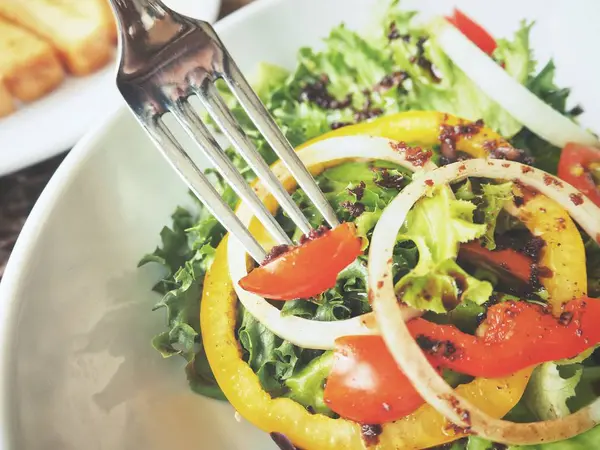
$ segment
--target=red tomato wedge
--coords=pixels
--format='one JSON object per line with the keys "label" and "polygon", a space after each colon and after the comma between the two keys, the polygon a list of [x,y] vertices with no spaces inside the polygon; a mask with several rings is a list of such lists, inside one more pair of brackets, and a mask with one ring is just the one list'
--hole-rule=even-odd
{"label": "red tomato wedge", "polygon": [[328,230],[319,236],[287,251],[264,265],[253,270],[245,277],[240,280],[239,284],[243,289],[269,299],[278,300],[291,300],[299,298],[309,298],[319,294],[330,288],[334,287],[338,274],[361,254],[362,239],[357,236],[356,227],[351,223],[344,223],[332,230]]}
{"label": "red tomato wedge", "polygon": [[562,151],[558,169],[558,176],[565,181],[580,191],[598,206],[600,206],[600,188],[596,183],[590,171],[590,166],[594,164],[600,164],[600,149],[572,143],[568,143]]}
{"label": "red tomato wedge", "polygon": [[[572,357],[600,343],[600,299],[583,298],[566,303],[559,318],[553,316],[550,311],[538,305],[522,301],[497,304],[488,309],[483,336],[474,336],[462,332],[452,325],[438,325],[420,318],[415,319],[408,323],[409,330],[434,366],[451,369],[457,372],[477,377],[494,378],[507,376],[525,368],[549,361]],[[424,402],[395,363],[381,336],[347,336],[336,340],[334,365],[326,384],[324,398],[329,407],[343,417],[362,423],[376,424],[399,419],[411,413]]]}
{"label": "red tomato wedge", "polygon": [[447,17],[447,20],[460,30],[463,34],[483,51],[491,56],[495,50],[497,46],[495,39],[481,26],[461,11],[455,8],[453,12],[452,16]]}
{"label": "red tomato wedge", "polygon": [[388,350],[382,338],[378,336],[347,336],[337,340],[334,355],[334,364],[326,384],[324,395],[325,403],[334,411],[344,418],[365,424],[377,424],[392,421],[411,413],[425,402],[412,387],[410,382],[400,370]]}
{"label": "red tomato wedge", "polygon": [[507,273],[517,278],[525,283],[529,283],[531,276],[533,260],[527,256],[512,249],[495,250],[491,251],[484,247],[478,241],[473,241],[460,246],[459,258],[469,261],[476,264],[489,265],[501,273]]}

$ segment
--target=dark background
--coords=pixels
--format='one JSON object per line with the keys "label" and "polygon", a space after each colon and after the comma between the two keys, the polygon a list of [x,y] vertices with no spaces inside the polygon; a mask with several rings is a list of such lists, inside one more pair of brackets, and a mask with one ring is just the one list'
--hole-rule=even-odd
{"label": "dark background", "polygon": [[[1,279],[9,256],[28,215],[43,189],[67,153],[67,151],[59,156],[13,174],[0,178],[0,279]],[[220,14],[221,18],[253,0],[223,0]]]}

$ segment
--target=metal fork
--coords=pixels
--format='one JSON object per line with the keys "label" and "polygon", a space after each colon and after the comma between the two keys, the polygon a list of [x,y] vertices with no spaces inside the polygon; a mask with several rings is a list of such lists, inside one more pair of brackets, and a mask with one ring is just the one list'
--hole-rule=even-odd
{"label": "metal fork", "polygon": [[119,42],[120,58],[117,76],[117,86],[135,116],[158,148],[189,187],[223,226],[239,240],[253,258],[259,262],[265,258],[265,251],[222,198],[165,124],[164,115],[170,113],[244,202],[248,203],[256,216],[279,244],[292,244],[290,239],[239,173],[202,120],[188,102],[189,96],[196,95],[209,115],[292,220],[305,234],[312,230],[309,222],[261,157],[230,111],[214,84],[219,79],[223,79],[257,128],[332,228],[339,223],[335,213],[316,183],[245,78],[210,24],[178,14],[170,9],[159,0],[109,0],[119,24]]}

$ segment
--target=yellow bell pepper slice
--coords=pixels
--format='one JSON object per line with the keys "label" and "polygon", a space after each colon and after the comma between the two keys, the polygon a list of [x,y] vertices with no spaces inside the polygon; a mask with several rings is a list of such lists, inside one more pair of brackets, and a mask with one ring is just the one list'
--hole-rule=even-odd
{"label": "yellow bell pepper slice", "polygon": [[[287,398],[273,398],[263,390],[257,376],[243,359],[240,346],[235,336],[237,300],[228,272],[227,251],[227,237],[218,246],[214,261],[206,276],[201,306],[201,325],[204,348],[215,377],[228,400],[241,415],[263,431],[284,433],[298,446],[306,450],[368,449],[421,449],[443,444],[463,437],[449,426],[447,420],[429,405],[424,405],[412,414],[397,421],[384,424],[377,445],[368,446],[362,437],[360,424],[343,419],[332,419],[323,415],[309,413],[303,406]],[[560,206],[545,197],[538,195],[519,209],[519,214],[526,225],[534,234],[541,234],[548,244],[542,253],[540,263],[554,271],[554,277],[541,280],[551,296],[561,302],[568,301],[565,285],[580,287],[583,294],[586,289],[585,255],[581,238],[572,220]],[[327,134],[318,139],[336,136],[367,134],[427,146],[438,144],[440,125],[465,123],[461,119],[435,112],[408,112],[385,117],[371,122],[342,128]],[[533,368],[529,368],[502,379],[478,379],[457,388],[457,393],[492,416],[500,418],[510,411],[522,396]],[[492,140],[508,145],[500,136],[488,129],[482,128],[479,133],[468,139],[459,139],[457,149],[477,157],[485,156],[485,142]],[[265,245],[273,245],[262,225],[255,221],[250,228],[257,239]],[[559,217],[564,229],[551,228],[550,224],[556,223]],[[294,184],[286,179],[285,186],[291,190]],[[274,202],[267,202],[271,210],[277,206]],[[546,208],[546,214],[539,214],[539,208]]]}

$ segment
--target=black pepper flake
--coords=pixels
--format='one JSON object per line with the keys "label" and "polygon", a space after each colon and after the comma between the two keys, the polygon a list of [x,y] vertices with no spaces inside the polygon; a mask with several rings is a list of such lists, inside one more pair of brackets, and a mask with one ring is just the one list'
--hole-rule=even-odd
{"label": "black pepper flake", "polygon": [[459,160],[456,147],[457,142],[460,137],[468,139],[479,133],[484,124],[483,120],[478,120],[474,122],[466,122],[462,121],[457,125],[451,126],[453,125],[444,124],[440,125],[440,132],[438,139],[441,145],[440,149],[445,165]]}
{"label": "black pepper flake", "polygon": [[533,236],[529,239],[528,239],[523,249],[523,253],[527,256],[531,257],[535,262],[539,261],[541,254],[541,250],[545,247],[546,243],[544,239],[537,236]]}
{"label": "black pepper flake", "polygon": [[352,217],[357,218],[365,212],[365,205],[359,202],[355,202],[345,201],[341,203],[342,207],[347,210]]}
{"label": "black pepper flake", "polygon": [[524,206],[525,201],[524,197],[520,196],[514,196],[513,199],[513,204],[517,207],[521,207],[523,204]]}
{"label": "black pepper flake", "polygon": [[391,174],[388,169],[381,169],[373,168],[373,171],[377,174],[374,178],[374,183],[383,188],[400,190],[403,186],[404,182],[404,176],[400,174]]}
{"label": "black pepper flake", "polygon": [[[509,160],[519,162],[531,166],[535,162],[534,158],[526,154],[524,150],[505,145],[502,143],[495,140],[489,140],[484,142],[483,146],[491,158],[496,159]],[[532,170],[532,169],[521,168],[522,172],[525,173]]]}
{"label": "black pepper flake", "polygon": [[358,201],[359,201],[363,198],[366,185],[364,181],[361,181],[359,184],[352,188],[348,189],[348,191],[350,194],[355,196]]}
{"label": "black pepper flake", "polygon": [[373,446],[379,444],[379,436],[383,431],[382,425],[376,424],[362,424],[361,427],[361,435],[367,446]]}
{"label": "black pepper flake", "polygon": [[318,238],[325,234],[325,233],[329,231],[329,229],[326,225],[322,225],[316,229],[312,229],[308,234],[309,235],[302,235],[299,240],[299,242],[301,245],[307,242]]}
{"label": "black pepper flake", "polygon": [[434,82],[438,83],[442,80],[438,74],[439,73],[436,69],[433,64],[430,60],[426,58],[425,53],[425,43],[429,40],[425,37],[420,37],[417,42],[417,54],[409,59],[411,63],[416,63],[420,67],[426,71]]}
{"label": "black pepper flake", "polygon": [[278,257],[286,253],[290,250],[290,246],[289,246],[285,244],[281,244],[281,245],[274,246],[267,254],[261,265],[265,265],[272,261]]}
{"label": "black pepper flake", "polygon": [[559,323],[560,324],[564,326],[568,326],[571,322],[573,318],[573,313],[571,312],[565,311],[560,314],[558,321]]}
{"label": "black pepper flake", "polygon": [[388,34],[387,36],[390,41],[395,40],[401,38],[401,36],[398,30],[395,22],[392,22],[389,27]]}
{"label": "black pepper flake", "polygon": [[449,360],[454,360],[457,355],[457,349],[454,343],[448,340],[441,341],[433,339],[425,335],[418,335],[416,338],[416,342],[423,351],[431,355],[439,356],[445,358]]}
{"label": "black pepper flake", "polygon": [[338,100],[328,92],[327,87],[328,80],[326,80],[322,77],[321,79],[305,85],[301,90],[299,100],[302,102],[311,102],[324,109],[329,110],[337,110],[346,108],[352,105],[352,95],[348,94],[343,100]]}
{"label": "black pepper flake", "polygon": [[405,80],[409,78],[407,72],[401,71],[397,71],[386,75],[382,78],[380,82],[376,84],[372,89],[376,92],[383,92],[395,87],[397,88],[401,88],[402,84]]}
{"label": "black pepper flake", "polygon": [[581,194],[570,194],[569,199],[570,197],[571,202],[576,206],[583,204],[583,198]]}

